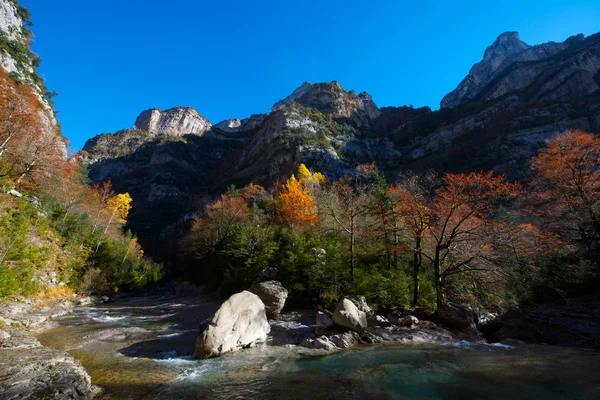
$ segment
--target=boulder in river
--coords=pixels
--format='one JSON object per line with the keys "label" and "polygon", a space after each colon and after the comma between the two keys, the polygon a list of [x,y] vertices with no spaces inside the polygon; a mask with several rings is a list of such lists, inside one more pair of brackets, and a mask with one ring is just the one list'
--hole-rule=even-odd
{"label": "boulder in river", "polygon": [[265,306],[258,296],[248,291],[244,291],[233,295],[221,305],[213,317],[207,329],[198,336],[195,348],[195,355],[199,358],[207,358],[217,356],[265,341],[271,329],[266,317]]}
{"label": "boulder in river", "polygon": [[475,323],[477,316],[474,310],[472,310],[469,306],[455,303],[449,303],[444,305],[437,310],[437,316],[443,323],[450,327],[461,331],[470,330],[475,331]]}
{"label": "boulder in river", "polygon": [[348,331],[343,333],[331,336],[330,339],[335,345],[336,347],[341,348],[348,348],[356,345],[360,343],[360,336],[356,332],[352,332]]}
{"label": "boulder in river", "polygon": [[364,330],[367,326],[367,315],[357,307],[351,300],[344,298],[338,304],[333,315],[333,320],[336,325],[360,332]]}
{"label": "boulder in river", "polygon": [[282,286],[280,282],[272,280],[268,281],[260,282],[253,284],[249,291],[257,295],[261,299],[265,306],[267,317],[271,317],[279,315],[285,304],[285,302],[288,296],[288,290]]}
{"label": "boulder in river", "polygon": [[359,310],[363,312],[368,316],[372,315],[374,313],[367,303],[365,296],[359,295],[355,295],[357,296],[351,296],[346,298],[348,299],[354,303]]}
{"label": "boulder in river", "polygon": [[306,339],[300,343],[301,347],[324,350],[332,350],[336,349],[336,345],[326,336],[321,336],[314,339]]}

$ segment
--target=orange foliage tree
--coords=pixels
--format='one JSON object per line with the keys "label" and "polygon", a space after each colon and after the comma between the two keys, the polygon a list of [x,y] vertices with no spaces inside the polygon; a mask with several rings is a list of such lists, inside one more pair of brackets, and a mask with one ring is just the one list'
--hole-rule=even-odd
{"label": "orange foliage tree", "polygon": [[424,194],[417,185],[411,185],[410,180],[399,186],[394,185],[390,187],[390,191],[395,201],[395,206],[396,214],[402,228],[406,230],[412,242],[410,246],[413,254],[413,304],[418,306],[419,290],[419,276],[421,269],[423,258],[423,241],[430,223],[431,215],[431,211],[428,206],[427,199]]}
{"label": "orange foliage tree", "polygon": [[444,302],[444,288],[447,278],[468,272],[489,270],[484,264],[484,253],[493,246],[491,231],[493,213],[498,210],[499,203],[521,195],[522,191],[520,185],[507,182],[504,177],[495,175],[490,171],[465,174],[445,174],[444,185],[436,194],[431,211],[431,220],[428,225],[429,237],[432,243],[431,249],[422,253],[433,263],[437,306],[441,307]]}
{"label": "orange foliage tree", "polygon": [[569,131],[553,139],[532,161],[531,165],[534,173],[532,180],[533,194],[536,202],[534,206],[537,214],[545,224],[545,228],[557,234],[567,242],[580,244],[588,252],[600,243],[600,139],[596,135],[575,131]]}
{"label": "orange foliage tree", "polygon": [[41,116],[46,112],[40,103],[32,87],[25,84],[14,82],[4,69],[0,67],[0,177],[9,177],[13,181],[10,190],[22,186],[37,187],[54,174],[56,163],[62,163],[66,161],[66,155],[64,151],[66,147],[65,141],[53,126],[46,126]]}
{"label": "orange foliage tree", "polygon": [[303,185],[301,181],[297,180],[293,174],[282,187],[276,201],[276,207],[277,213],[282,220],[291,227],[297,229],[302,229],[306,228],[313,229],[315,228],[319,220],[316,203],[308,188]]}

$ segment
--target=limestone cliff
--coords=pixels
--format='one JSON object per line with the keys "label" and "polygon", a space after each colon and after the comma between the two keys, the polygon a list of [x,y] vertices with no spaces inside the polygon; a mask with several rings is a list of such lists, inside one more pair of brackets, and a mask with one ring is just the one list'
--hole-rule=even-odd
{"label": "limestone cliff", "polygon": [[190,107],[177,107],[162,111],[156,108],[143,111],[137,118],[135,124],[135,129],[147,132],[154,136],[158,135],[181,136],[188,134],[192,134],[201,136],[212,127],[211,123],[194,109]]}
{"label": "limestone cliff", "polygon": [[494,43],[486,49],[482,60],[473,67],[457,88],[442,99],[440,108],[452,108],[468,102],[483,102],[497,99],[509,93],[517,93],[525,99],[546,100],[565,100],[570,98],[588,95],[599,90],[597,74],[600,70],[600,35],[596,34],[586,38],[582,35],[572,36],[562,43],[552,42],[536,46],[530,46],[520,40],[517,32],[508,32],[500,35]]}
{"label": "limestone cliff", "polygon": [[51,95],[36,70],[40,63],[40,57],[30,50],[30,41],[33,35],[28,27],[32,26],[28,9],[18,4],[18,0],[0,0],[0,64],[15,80],[26,83],[33,87],[45,111],[43,118],[49,130],[57,126],[55,114],[51,100]]}

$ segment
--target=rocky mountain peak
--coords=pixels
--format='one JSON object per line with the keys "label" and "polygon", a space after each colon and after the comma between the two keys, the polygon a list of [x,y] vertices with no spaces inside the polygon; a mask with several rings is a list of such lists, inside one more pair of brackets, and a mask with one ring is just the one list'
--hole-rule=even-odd
{"label": "rocky mountain peak", "polygon": [[182,136],[188,134],[202,135],[211,129],[212,124],[194,109],[190,107],[176,107],[164,111],[154,108],[143,111],[137,118],[134,127],[139,130],[147,132],[156,135]]}
{"label": "rocky mountain peak", "polygon": [[510,56],[517,54],[531,47],[531,46],[520,40],[518,32],[506,32],[499,35],[493,44],[486,49],[482,61],[487,63],[496,64],[496,69],[499,61],[500,63]]}
{"label": "rocky mountain peak", "polygon": [[285,106],[295,102],[298,99],[309,91],[310,91],[313,85],[309,82],[304,82],[301,86],[294,90],[290,95],[279,101],[274,104],[271,111],[275,111]]}
{"label": "rocky mountain peak", "polygon": [[[534,46],[530,46],[521,41],[517,32],[506,32],[498,36],[494,43],[485,50],[483,59],[472,67],[469,73],[456,88],[442,99],[440,108],[452,108],[467,102],[477,102],[494,100],[509,93],[520,93],[542,77],[549,82],[526,92],[526,96],[535,99],[563,99],[592,93],[598,88],[593,78],[598,73],[598,41],[591,37],[587,39],[582,35],[572,36],[562,43],[550,42]],[[557,57],[560,52],[566,52],[564,57]]]}
{"label": "rocky mountain peak", "polygon": [[375,118],[380,115],[380,111],[368,93],[363,92],[357,96],[354,91],[348,92],[336,81],[311,84],[306,81],[289,96],[279,101],[273,106],[273,110],[277,110],[290,104],[295,103],[304,107],[316,109],[325,115],[332,115],[345,118],[351,118],[357,126],[369,126],[369,120]]}

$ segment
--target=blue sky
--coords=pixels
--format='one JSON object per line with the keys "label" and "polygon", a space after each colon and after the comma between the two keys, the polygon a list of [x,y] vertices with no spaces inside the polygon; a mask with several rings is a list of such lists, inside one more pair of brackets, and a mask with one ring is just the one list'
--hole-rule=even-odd
{"label": "blue sky", "polygon": [[34,24],[35,41],[33,48],[43,59],[40,71],[50,89],[60,93],[55,100],[64,134],[71,139],[73,149],[79,150],[86,140],[96,134],[131,127],[140,111],[153,107],[192,106],[214,123],[233,117],[243,118],[255,113],[267,112],[273,103],[289,94],[304,81],[315,82],[337,80],[348,90],[369,91],[379,106],[412,104],[437,109],[441,98],[455,87],[501,32],[518,31],[522,40],[530,44],[563,40],[576,33],[591,34],[600,31],[600,1],[505,0],[500,2],[476,1],[368,1],[360,0],[283,1],[111,0],[20,0],[30,10]]}

